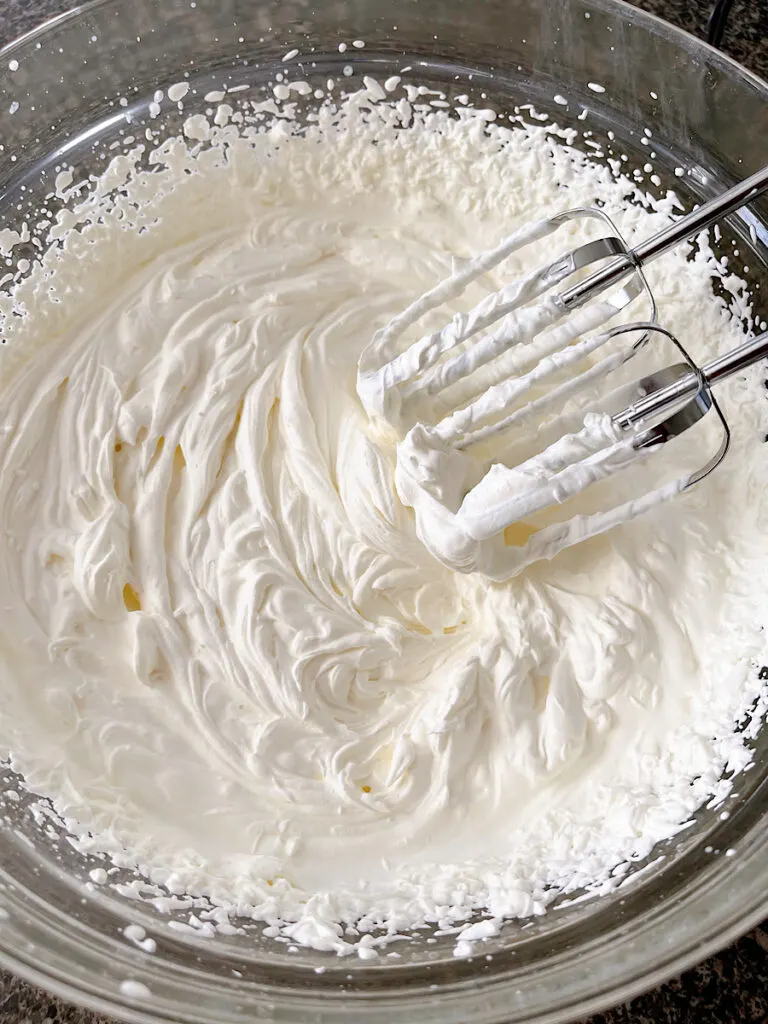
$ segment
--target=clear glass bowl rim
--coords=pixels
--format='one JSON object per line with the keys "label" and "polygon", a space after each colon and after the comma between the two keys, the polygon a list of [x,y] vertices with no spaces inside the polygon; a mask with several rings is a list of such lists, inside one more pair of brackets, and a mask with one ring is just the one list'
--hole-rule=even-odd
{"label": "clear glass bowl rim", "polygon": [[[470,1018],[480,1022],[512,1018],[552,1024],[581,1017],[629,999],[689,967],[736,939],[768,915],[768,779],[752,797],[751,820],[739,829],[735,820],[724,827],[723,842],[732,826],[738,856],[727,874],[720,861],[696,875],[695,886],[682,886],[673,904],[657,906],[629,936],[618,936],[611,950],[585,947],[577,964],[571,956],[552,966],[542,984],[569,994],[529,1017],[519,1016],[520,977],[510,981],[501,976],[482,983],[460,982],[435,994],[425,985],[422,990],[376,996],[375,1002],[361,994],[336,995],[310,986],[294,992],[230,980],[212,979],[183,967],[150,964],[135,951],[108,936],[93,936],[77,922],[64,920],[33,893],[14,888],[14,879],[0,866],[2,917],[0,921],[0,965],[61,997],[99,1012],[138,1022],[182,1020],[204,1024],[270,1019],[300,1023],[365,1020],[373,1024],[418,1018],[424,1024],[448,1024]],[[653,15],[618,0],[586,0],[593,10],[622,15],[636,26],[650,30],[703,55],[732,78],[758,91],[768,105],[768,84],[726,56]],[[91,0],[49,20],[0,49],[0,56],[6,61],[30,49],[55,27],[117,4],[121,0]],[[139,1005],[120,991],[116,977],[143,979],[153,990],[153,1001]]]}

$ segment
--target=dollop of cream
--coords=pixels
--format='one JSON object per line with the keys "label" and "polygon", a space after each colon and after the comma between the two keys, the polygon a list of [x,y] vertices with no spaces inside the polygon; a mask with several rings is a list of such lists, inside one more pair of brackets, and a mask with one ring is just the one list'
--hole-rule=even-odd
{"label": "dollop of cream", "polygon": [[[394,487],[395,442],[374,435],[356,393],[357,360],[373,333],[465,257],[552,208],[581,205],[600,197],[628,232],[650,233],[669,213],[626,204],[631,185],[533,128],[504,129],[472,117],[353,99],[306,130],[257,112],[257,132],[231,126],[166,141],[145,169],[139,152],[122,156],[78,211],[62,214],[43,262],[16,287],[0,394],[0,741],[32,788],[50,798],[83,849],[104,852],[173,892],[205,896],[231,916],[265,921],[268,933],[321,949],[370,957],[386,937],[430,922],[456,926],[483,909],[497,919],[541,912],[558,893],[617,884],[619,866],[673,833],[720,784],[723,771],[750,759],[734,722],[761,692],[754,665],[763,649],[766,509],[756,433],[763,412],[754,378],[734,383],[731,402],[736,449],[722,476],[681,501],[499,585],[448,569],[428,552]],[[699,342],[702,357],[739,336],[711,292],[712,263],[671,253],[651,276],[666,324]]]}

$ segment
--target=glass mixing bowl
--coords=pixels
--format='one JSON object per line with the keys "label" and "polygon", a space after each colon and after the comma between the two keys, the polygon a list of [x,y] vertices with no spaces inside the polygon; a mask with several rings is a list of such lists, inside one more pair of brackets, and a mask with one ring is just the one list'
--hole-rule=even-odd
{"label": "glass mixing bowl", "polygon": [[[56,167],[64,161],[95,171],[110,158],[110,144],[132,133],[140,136],[153,92],[188,75],[201,96],[213,86],[265,83],[287,49],[298,48],[306,76],[326,77],[348,63],[356,74],[386,76],[409,64],[411,78],[475,96],[502,111],[525,101],[601,141],[612,131],[631,168],[655,153],[655,170],[689,202],[708,196],[768,161],[768,86],[724,56],[653,17],[611,0],[296,0],[96,0],[2,50],[0,77],[0,227],[19,225],[29,204],[50,191]],[[768,914],[768,728],[756,740],[755,766],[739,779],[727,809],[703,809],[689,828],[628,887],[599,900],[556,910],[532,923],[512,922],[473,959],[455,960],[450,939],[399,947],[402,958],[373,965],[304,950],[294,953],[253,936],[207,940],[170,929],[166,918],[105,888],[86,888],[89,871],[100,863],[80,857],[51,823],[38,824],[9,770],[5,769],[0,861],[0,964],[62,996],[133,1021],[242,1022],[255,1019],[318,1024],[348,1022],[555,1022],[570,1020],[634,996],[723,946]],[[768,292],[766,205],[763,201],[730,221],[722,245],[737,237],[758,298]],[[127,922],[141,923],[157,941],[156,954],[143,953],[123,937]],[[367,46],[340,54],[337,44],[358,38]],[[553,103],[555,93],[570,99],[568,108]],[[684,179],[674,176],[677,165],[690,169]]]}

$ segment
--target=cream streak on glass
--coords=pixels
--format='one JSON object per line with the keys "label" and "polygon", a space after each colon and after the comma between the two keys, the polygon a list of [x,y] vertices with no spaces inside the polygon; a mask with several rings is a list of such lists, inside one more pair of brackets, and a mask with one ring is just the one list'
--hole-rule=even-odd
{"label": "cream streak on glass", "polygon": [[[15,289],[16,317],[7,302],[0,413],[1,725],[2,744],[35,792],[50,796],[83,850],[105,853],[175,893],[209,896],[218,926],[248,918],[267,923],[267,934],[335,952],[376,956],[375,927],[401,934],[426,922],[460,927],[481,909],[493,919],[466,932],[458,950],[498,929],[502,917],[540,913],[561,892],[610,889],[660,839],[674,834],[704,800],[728,795],[723,769],[741,769],[751,758],[734,724],[761,694],[756,668],[764,648],[766,529],[760,390],[754,373],[723,391],[737,444],[724,470],[701,490],[500,586],[449,570],[428,554],[393,486],[394,445],[373,435],[355,392],[356,361],[374,330],[468,257],[533,218],[600,198],[631,239],[665,224],[675,200],[648,209],[626,203],[634,185],[585,160],[542,127],[496,128],[484,112],[417,111],[402,97],[382,102],[370,84],[335,112],[327,106],[304,135],[286,107],[267,106],[231,124],[229,106],[212,125],[198,115],[156,152],[151,175],[138,148],[116,158],[85,200],[61,215],[45,260]],[[705,245],[692,263],[674,252],[648,271],[666,326],[697,343],[700,360],[739,341],[740,331],[711,293],[712,257]]]}

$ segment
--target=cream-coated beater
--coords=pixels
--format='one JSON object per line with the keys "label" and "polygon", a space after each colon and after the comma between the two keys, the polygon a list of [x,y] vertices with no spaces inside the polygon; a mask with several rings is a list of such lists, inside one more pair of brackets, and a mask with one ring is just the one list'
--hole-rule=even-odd
{"label": "cream-coated beater", "polygon": [[[435,555],[454,569],[505,580],[529,564],[636,516],[705,478],[727,455],[730,433],[711,388],[768,355],[768,332],[699,367],[682,343],[657,322],[656,305],[641,268],[768,190],[768,166],[631,249],[603,210],[579,208],[525,226],[494,248],[469,261],[380,329],[362,354],[358,369],[357,392],[372,421],[398,438],[395,482],[401,500],[414,509],[419,536]],[[687,431],[710,411],[719,423],[719,439],[712,452],[693,470],[618,504],[551,522],[546,512],[644,458]],[[602,234],[486,296],[467,312],[457,312],[450,322],[399,351],[400,340],[425,316],[455,298],[514,253],[577,221],[597,222]],[[608,393],[602,383],[639,351],[664,339],[678,351],[678,361]],[[648,308],[645,318],[606,327],[635,300],[644,298]]]}

